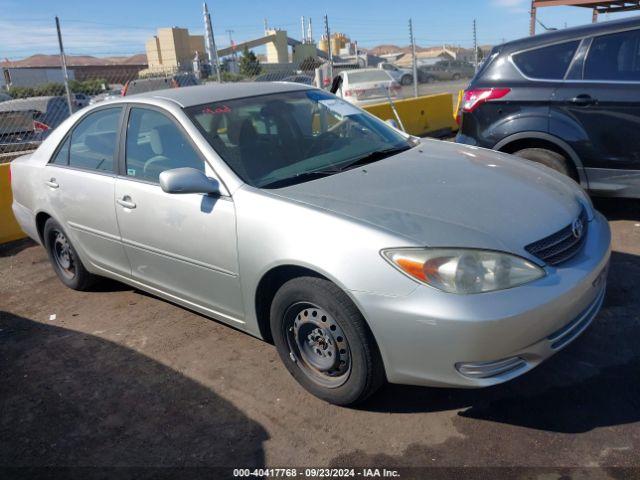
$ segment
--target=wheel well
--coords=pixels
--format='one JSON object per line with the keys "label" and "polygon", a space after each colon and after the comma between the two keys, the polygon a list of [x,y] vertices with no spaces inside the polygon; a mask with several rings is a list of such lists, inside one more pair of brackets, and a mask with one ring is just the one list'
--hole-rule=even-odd
{"label": "wheel well", "polygon": [[575,164],[570,154],[561,147],[554,143],[545,139],[531,138],[517,139],[499,148],[501,152],[512,154],[520,150],[528,148],[535,148],[546,149],[557,153],[563,156],[565,159],[570,172],[571,178],[577,182],[579,182],[579,175]]}
{"label": "wheel well", "polygon": [[310,269],[303,267],[291,265],[282,265],[274,268],[266,273],[259,282],[256,292],[255,301],[256,314],[261,335],[267,342],[273,343],[270,326],[270,314],[271,304],[274,297],[279,288],[285,283],[291,279],[305,276],[310,276],[322,278],[327,278],[322,275]]}
{"label": "wheel well", "polygon": [[36,216],[36,222],[37,232],[39,236],[41,242],[44,246],[44,228],[46,221],[52,217],[48,214],[44,212],[39,212]]}

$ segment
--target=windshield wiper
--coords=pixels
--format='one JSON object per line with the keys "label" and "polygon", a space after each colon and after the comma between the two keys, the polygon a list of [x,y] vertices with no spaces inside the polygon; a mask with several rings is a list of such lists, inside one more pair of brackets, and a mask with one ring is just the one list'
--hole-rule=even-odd
{"label": "windshield wiper", "polygon": [[323,177],[332,175],[340,172],[342,169],[321,169],[312,171],[304,172],[299,173],[291,177],[280,179],[274,181],[260,186],[260,188],[279,188]]}
{"label": "windshield wiper", "polygon": [[293,176],[271,182],[261,186],[260,188],[279,188],[311,180],[336,174],[364,165],[387,158],[396,154],[403,152],[412,148],[410,145],[404,145],[400,147],[394,147],[371,152],[367,154],[338,167],[328,168],[309,171],[305,172],[301,172]]}
{"label": "windshield wiper", "polygon": [[374,151],[356,159],[340,167],[338,171],[342,172],[348,170],[384,159],[408,150],[413,147],[407,145],[399,147],[395,147]]}

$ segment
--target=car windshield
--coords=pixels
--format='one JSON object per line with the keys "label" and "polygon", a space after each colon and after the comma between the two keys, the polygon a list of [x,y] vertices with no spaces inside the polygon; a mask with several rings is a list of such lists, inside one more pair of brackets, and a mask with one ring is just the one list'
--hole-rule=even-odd
{"label": "car windshield", "polygon": [[414,146],[410,138],[381,121],[348,103],[320,90],[303,90],[222,101],[188,108],[186,112],[216,152],[243,181],[257,188],[277,188],[337,173],[354,166],[377,161]]}

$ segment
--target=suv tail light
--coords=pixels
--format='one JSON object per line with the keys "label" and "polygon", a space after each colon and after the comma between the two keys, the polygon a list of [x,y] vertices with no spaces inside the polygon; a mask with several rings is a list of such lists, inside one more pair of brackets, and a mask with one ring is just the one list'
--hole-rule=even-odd
{"label": "suv tail light", "polygon": [[462,112],[466,113],[471,112],[477,108],[477,107],[486,102],[499,99],[504,97],[511,92],[511,88],[488,88],[486,89],[473,89],[465,91],[462,102],[461,108]]}

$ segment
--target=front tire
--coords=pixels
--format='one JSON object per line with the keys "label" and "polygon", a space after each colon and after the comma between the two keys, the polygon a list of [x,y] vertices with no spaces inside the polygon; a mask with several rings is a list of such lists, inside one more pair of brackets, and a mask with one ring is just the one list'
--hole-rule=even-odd
{"label": "front tire", "polygon": [[401,83],[403,86],[407,86],[412,84],[413,82],[413,76],[411,75],[406,75],[401,78]]}
{"label": "front tire", "polygon": [[310,393],[330,403],[346,406],[362,402],[379,388],[385,380],[384,370],[378,349],[362,315],[346,294],[334,284],[324,279],[313,277],[299,277],[286,282],[277,292],[272,302],[270,316],[271,330],[280,358],[291,375]]}
{"label": "front tire", "polygon": [[514,155],[542,164],[563,174],[572,177],[565,157],[558,153],[553,151],[541,148],[527,148],[515,152]]}
{"label": "front tire", "polygon": [[43,234],[44,245],[54,270],[61,281],[69,288],[82,291],[86,290],[95,282],[95,277],[85,269],[74,247],[59,223],[51,217],[45,223]]}

